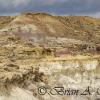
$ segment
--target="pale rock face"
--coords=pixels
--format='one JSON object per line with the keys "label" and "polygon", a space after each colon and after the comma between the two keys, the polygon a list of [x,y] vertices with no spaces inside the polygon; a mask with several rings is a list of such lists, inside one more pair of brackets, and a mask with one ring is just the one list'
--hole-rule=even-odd
{"label": "pale rock face", "polygon": [[37,29],[37,26],[33,24],[32,25],[30,24],[31,25],[27,25],[23,26],[25,25],[21,26],[21,30],[24,31],[28,31],[28,33],[30,28],[31,32],[34,31],[38,30]]}
{"label": "pale rock face", "polygon": [[77,82],[73,79],[64,75],[60,75],[59,79],[59,83],[62,83],[64,85],[65,84],[66,85],[71,83],[76,84]]}
{"label": "pale rock face", "polygon": [[55,33],[57,32],[53,29],[55,28],[53,28],[48,24],[46,24],[47,27],[50,32]]}
{"label": "pale rock face", "polygon": [[88,61],[84,62],[83,66],[84,66],[86,70],[93,70],[98,66],[98,62],[95,60],[93,61]]}
{"label": "pale rock face", "polygon": [[54,62],[50,63],[45,63],[42,65],[41,66],[43,67],[40,67],[40,72],[44,72],[46,74],[51,74],[55,72],[61,71],[62,67],[63,67],[60,63],[56,62],[52,63]]}
{"label": "pale rock face", "polygon": [[79,65],[79,62],[75,61],[67,61],[69,62],[65,63],[64,68],[66,69],[70,68],[71,69],[77,68],[81,65]]}
{"label": "pale rock face", "polygon": [[[33,95],[33,91],[37,92],[39,86],[48,86],[52,88],[54,88],[56,86],[62,86],[66,89],[68,88],[84,90],[86,87],[90,86],[94,88],[96,88],[100,86],[100,80],[95,78],[96,77],[96,73],[95,75],[97,68],[99,71],[99,60],[94,59],[91,59],[87,60],[72,60],[62,61],[64,60],[56,61],[50,60],[52,61],[46,61],[34,62],[34,65],[36,68],[39,67],[39,73],[41,73],[41,72],[45,74],[47,79],[48,79],[48,83],[43,82],[35,83],[33,81],[32,85],[29,80],[29,84],[26,90],[21,88],[15,87],[12,90],[9,96],[8,97],[3,95],[4,96],[0,96],[0,100],[66,100],[67,97],[67,100],[96,100],[94,99],[98,97],[93,95],[88,97],[86,96],[76,96],[78,97],[70,96],[63,96],[55,95],[55,96],[47,94],[43,96],[40,96],[38,93],[38,96]],[[30,66],[30,68],[23,66],[19,67],[21,68],[20,72],[20,77],[22,77],[21,74],[27,74],[29,76],[31,68]],[[8,74],[6,75],[11,81],[12,77],[12,74]],[[89,69],[86,68],[90,67],[89,68]],[[92,92],[94,92],[93,90]]]}
{"label": "pale rock face", "polygon": [[17,87],[18,88],[14,88],[11,93],[11,95],[7,97],[8,96],[0,96],[0,100],[39,100],[33,96],[32,93],[23,89],[21,89]]}

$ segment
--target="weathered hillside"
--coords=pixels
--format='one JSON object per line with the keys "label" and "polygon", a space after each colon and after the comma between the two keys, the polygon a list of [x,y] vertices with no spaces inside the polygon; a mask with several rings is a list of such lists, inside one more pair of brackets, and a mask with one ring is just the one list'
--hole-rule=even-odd
{"label": "weathered hillside", "polygon": [[[0,17],[0,28],[5,28],[5,27],[9,28],[13,28],[14,26],[18,27],[18,26],[20,27],[24,25],[25,26],[30,29],[33,33],[37,32],[38,32],[46,36],[64,37],[70,38],[77,39],[85,41],[99,43],[100,37],[100,20],[98,19],[93,18],[84,16],[54,16],[48,14],[42,13],[24,13],[18,16],[12,17]],[[34,29],[34,32],[33,31]]]}
{"label": "weathered hillside", "polygon": [[42,96],[39,94],[38,87],[42,86],[46,87],[48,90],[57,86],[62,86],[65,88],[69,88],[83,90],[88,86],[91,86],[95,90],[100,84],[100,52],[100,20],[95,18],[78,16],[55,16],[43,13],[23,13],[17,16],[11,17],[0,17],[0,100],[96,100],[100,97],[92,90],[93,95],[89,96],[88,95],[84,96],[78,96],[52,95],[47,93]]}
{"label": "weathered hillside", "polygon": [[20,39],[28,44],[35,46],[49,47],[53,48],[58,47],[67,48],[69,54],[69,51],[74,52],[76,51],[86,53],[84,52],[95,53],[99,53],[100,49],[100,20],[95,18],[78,16],[65,16],[67,17],[61,16],[53,16],[48,14],[42,13],[22,13],[22,14],[17,16],[11,17],[0,17],[0,33],[2,34],[8,35],[12,37],[13,36],[20,38]]}

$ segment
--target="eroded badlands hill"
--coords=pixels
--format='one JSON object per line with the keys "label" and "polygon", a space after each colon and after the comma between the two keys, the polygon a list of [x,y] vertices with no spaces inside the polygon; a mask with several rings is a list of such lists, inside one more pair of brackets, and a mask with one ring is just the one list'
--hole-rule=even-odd
{"label": "eroded badlands hill", "polygon": [[53,16],[48,14],[42,13],[24,13],[18,16],[10,17],[0,17],[0,29],[8,28],[10,29],[11,27],[14,31],[13,26],[14,28],[24,26],[28,27],[27,28],[28,31],[29,29],[32,33],[36,33],[37,31],[38,35],[40,33],[45,36],[50,36],[61,37],[65,37],[70,38],[77,39],[90,42],[90,41],[93,42],[98,43],[100,38],[100,19],[90,18],[92,17],[78,16]]}
{"label": "eroded badlands hill", "polygon": [[21,41],[25,41],[29,44],[34,46],[51,47],[63,47],[69,49],[68,52],[71,51],[71,52],[75,51],[90,52],[95,53],[99,53],[100,49],[100,20],[98,19],[93,18],[84,16],[85,17],[79,16],[53,16],[48,14],[42,13],[22,13],[22,14],[17,16],[11,17],[0,17],[0,33],[7,34],[12,37],[13,36],[14,36],[23,40]]}
{"label": "eroded badlands hill", "polygon": [[[37,93],[38,87],[42,85],[47,87],[60,86],[72,87],[76,87],[79,89],[83,89],[90,85],[94,87],[99,86],[100,78],[100,24],[100,20],[95,18],[78,16],[69,16],[71,17],[65,16],[53,16],[48,14],[42,13],[24,13],[22,14],[17,16],[11,17],[0,17],[0,100],[49,100],[58,100],[56,99],[62,100],[66,100],[66,98],[69,100],[76,100],[71,97],[67,97],[53,96],[47,95],[42,97]],[[82,97],[76,98],[78,99],[83,98],[83,100],[93,100],[97,98],[98,97],[93,95],[93,98],[92,96],[88,97]],[[25,95],[27,95],[28,99],[27,99]]]}

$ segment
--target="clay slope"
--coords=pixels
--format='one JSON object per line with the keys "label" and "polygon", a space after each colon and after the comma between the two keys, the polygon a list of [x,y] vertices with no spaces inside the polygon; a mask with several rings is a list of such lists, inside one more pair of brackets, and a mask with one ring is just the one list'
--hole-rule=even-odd
{"label": "clay slope", "polygon": [[[75,89],[83,90],[85,87],[90,86],[94,88],[95,88],[99,87],[100,79],[100,23],[99,19],[96,19],[88,17],[80,17],[72,16],[68,17],[60,16],[53,16],[48,14],[42,13],[24,13],[20,15],[12,17],[0,17],[0,100],[48,100],[46,99],[55,100],[66,100],[66,98],[69,100],[73,100],[69,94],[68,97],[64,95],[52,95],[48,93],[47,94],[42,96],[37,93],[38,87],[42,86],[42,85],[48,88],[52,88],[55,86],[62,86],[70,88],[75,87]],[[96,96],[94,92],[95,91],[90,91],[95,95],[89,95],[80,97],[80,95],[79,94],[79,98],[73,98],[76,100],[82,100],[80,99],[87,100],[96,100]],[[89,99],[92,98],[94,99]]]}
{"label": "clay slope", "polygon": [[21,30],[26,30],[30,32],[35,33],[41,35],[38,33],[40,33],[45,36],[61,37],[65,37],[73,39],[77,39],[79,40],[86,41],[90,42],[99,43],[100,37],[100,20],[98,19],[93,18],[84,16],[85,17],[79,16],[53,16],[48,14],[42,13],[22,13],[21,15],[13,17],[1,17],[0,20],[0,28],[4,29],[7,28],[12,28],[13,31],[15,27],[16,28],[18,28],[19,27],[23,29]]}

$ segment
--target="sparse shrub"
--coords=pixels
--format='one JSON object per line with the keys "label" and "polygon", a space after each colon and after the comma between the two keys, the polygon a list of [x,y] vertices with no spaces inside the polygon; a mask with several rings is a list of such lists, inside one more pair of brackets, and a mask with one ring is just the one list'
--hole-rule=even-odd
{"label": "sparse shrub", "polygon": [[99,51],[100,53],[100,46],[98,46],[97,48],[96,46],[96,51]]}

